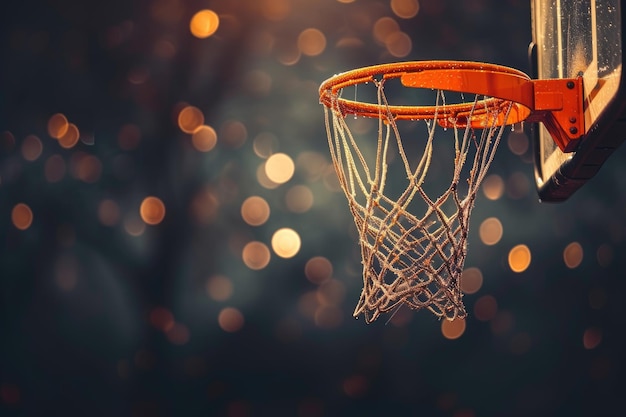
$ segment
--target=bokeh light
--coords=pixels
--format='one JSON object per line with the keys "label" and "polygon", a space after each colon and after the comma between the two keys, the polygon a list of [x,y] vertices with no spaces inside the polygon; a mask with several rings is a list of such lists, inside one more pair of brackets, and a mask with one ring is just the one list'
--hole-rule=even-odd
{"label": "bokeh light", "polygon": [[13,224],[16,228],[20,230],[24,230],[28,229],[31,225],[33,220],[33,213],[30,207],[23,203],[17,203],[13,208],[11,214],[11,219]]}
{"label": "bokeh light", "polygon": [[218,319],[218,323],[220,327],[226,332],[233,333],[239,331],[243,326],[245,321],[243,315],[240,310],[232,307],[226,307],[219,312]]}
{"label": "bokeh light", "polygon": [[563,252],[563,258],[564,262],[568,268],[573,269],[577,267],[582,263],[583,257],[583,248],[579,242],[572,242],[567,245]]}
{"label": "bokeh light", "polygon": [[269,219],[270,213],[270,207],[266,200],[258,196],[251,196],[244,201],[241,207],[241,216],[246,223],[252,226],[259,226],[265,223]]}
{"label": "bokeh light", "polygon": [[41,154],[43,150],[43,146],[41,140],[37,136],[33,135],[27,135],[22,143],[21,149],[24,159],[31,162],[37,160]]}
{"label": "bokeh light", "polygon": [[485,196],[490,200],[497,200],[503,195],[505,187],[502,177],[496,174],[493,174],[486,177],[482,185],[482,190]]}
{"label": "bokeh light", "polygon": [[234,290],[232,281],[228,278],[224,276],[220,275],[216,275],[211,277],[207,280],[206,286],[206,290],[209,297],[215,301],[225,301],[229,299],[233,294]]}
{"label": "bokeh light", "polygon": [[321,54],[324,50],[326,46],[326,39],[323,33],[319,29],[313,28],[309,28],[302,31],[299,35],[297,41],[298,47],[303,55],[314,56]]}
{"label": "bokeh light", "polygon": [[489,246],[497,244],[501,240],[503,233],[503,228],[502,224],[498,218],[494,217],[491,217],[484,220],[481,224],[479,228],[479,235],[481,240],[484,244]]}
{"label": "bokeh light", "polygon": [[256,241],[252,241],[245,245],[242,251],[242,258],[245,265],[249,268],[253,270],[260,270],[264,268],[269,264],[271,256],[269,248],[264,243]]}
{"label": "bokeh light", "polygon": [[188,105],[182,108],[178,115],[178,125],[180,129],[184,132],[189,134],[193,134],[198,128],[204,124],[204,115],[197,107]]}
{"label": "bokeh light", "polygon": [[141,218],[146,224],[151,225],[156,225],[162,222],[165,216],[166,209],[164,204],[159,198],[152,196],[147,196],[142,202],[140,206],[140,214]]}
{"label": "bokeh light", "polygon": [[594,327],[589,327],[584,331],[583,338],[583,344],[584,348],[589,350],[594,349],[599,346],[602,340],[603,335],[601,329]]}
{"label": "bokeh light", "polygon": [[484,321],[489,321],[493,319],[498,311],[498,307],[496,299],[491,295],[484,295],[477,300],[474,304],[474,315],[477,320]]}
{"label": "bokeh light", "polygon": [[69,127],[69,122],[65,115],[61,114],[62,113],[57,113],[50,117],[48,121],[47,127],[48,133],[53,139],[58,139],[65,135]]}
{"label": "bokeh light", "polygon": [[106,226],[112,227],[119,223],[121,218],[120,208],[116,202],[110,199],[103,199],[98,206],[98,218],[101,223]]}
{"label": "bokeh light", "polygon": [[66,171],[66,165],[65,161],[61,155],[55,154],[49,157],[46,161],[44,167],[44,175],[47,181],[51,183],[55,183],[61,181],[65,175]]}
{"label": "bokeh light", "polygon": [[265,173],[268,179],[277,184],[282,184],[290,180],[294,174],[295,170],[295,166],[293,160],[287,155],[283,153],[276,153],[269,157],[265,163]]}
{"label": "bokeh light", "polygon": [[283,228],[276,231],[273,235],[271,241],[272,248],[279,257],[286,258],[290,258],[294,256],[300,251],[301,241],[299,234],[295,230],[288,228]]}
{"label": "bokeh light", "polygon": [[312,208],[314,201],[314,197],[313,193],[310,188],[304,185],[296,185],[288,190],[285,196],[285,203],[287,207],[291,212],[298,213],[302,213],[306,212]]}
{"label": "bokeh light", "polygon": [[217,134],[215,130],[210,126],[202,125],[195,130],[192,135],[192,143],[195,149],[202,152],[208,152],[212,150],[215,146],[217,142]]}
{"label": "bokeh light", "polygon": [[508,260],[509,266],[513,272],[521,273],[525,271],[529,266],[531,262],[531,252],[527,245],[519,244],[511,249],[508,256]]}
{"label": "bokeh light", "polygon": [[416,16],[419,11],[419,5],[418,0],[391,0],[390,5],[393,12],[399,17],[405,19],[410,19]]}
{"label": "bokeh light", "polygon": [[461,337],[465,331],[466,327],[466,320],[461,318],[457,318],[453,320],[449,320],[445,319],[441,321],[441,331],[444,337],[451,340],[457,339]]}
{"label": "bokeh light", "polygon": [[220,21],[219,16],[215,12],[211,10],[206,9],[197,12],[193,16],[190,21],[189,27],[191,32],[195,37],[200,38],[205,38],[209,37],[214,34],[217,30],[219,26]]}
{"label": "bokeh light", "polygon": [[331,278],[333,273],[333,267],[330,261],[326,258],[322,256],[317,256],[308,260],[305,265],[305,275],[309,281],[316,284],[320,284],[327,280]]}
{"label": "bokeh light", "polygon": [[461,277],[461,290],[466,294],[473,294],[479,291],[482,286],[483,282],[483,277],[482,272],[477,267],[471,267],[464,270]]}
{"label": "bokeh light", "polygon": [[67,128],[64,134],[58,138],[58,142],[61,147],[67,149],[74,147],[77,144],[80,137],[80,133],[78,128],[74,123],[69,123]]}

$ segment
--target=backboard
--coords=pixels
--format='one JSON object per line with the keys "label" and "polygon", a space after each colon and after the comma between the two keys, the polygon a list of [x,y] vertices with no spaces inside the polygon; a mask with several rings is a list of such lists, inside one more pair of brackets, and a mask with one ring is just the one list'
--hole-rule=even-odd
{"label": "backboard", "polygon": [[547,202],[556,202],[565,200],[595,175],[609,156],[626,138],[626,88],[623,69],[623,52],[626,11],[622,0],[532,0],[532,25],[533,39],[529,51],[533,78],[543,79],[583,77],[585,131],[575,152],[565,153],[558,148],[543,125],[534,125],[532,131],[535,156],[535,177],[540,200]]}

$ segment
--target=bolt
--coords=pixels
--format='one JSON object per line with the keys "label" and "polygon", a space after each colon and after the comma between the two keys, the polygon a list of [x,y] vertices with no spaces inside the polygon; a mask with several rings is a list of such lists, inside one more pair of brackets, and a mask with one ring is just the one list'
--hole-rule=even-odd
{"label": "bolt", "polygon": [[569,130],[570,133],[573,134],[577,134],[578,130],[576,127],[571,127]]}
{"label": "bolt", "polygon": [[571,122],[569,123],[576,123],[577,120],[576,117],[570,117],[569,121]]}
{"label": "bolt", "polygon": [[572,81],[568,81],[566,85],[568,89],[573,89],[575,85],[576,84]]}

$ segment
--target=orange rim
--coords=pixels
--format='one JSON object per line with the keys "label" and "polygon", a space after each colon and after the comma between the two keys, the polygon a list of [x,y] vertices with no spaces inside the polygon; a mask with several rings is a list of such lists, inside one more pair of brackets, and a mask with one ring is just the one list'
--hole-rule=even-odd
{"label": "orange rim", "polygon": [[[487,63],[455,61],[420,61],[385,64],[366,67],[349,71],[333,76],[322,83],[320,87],[320,102],[330,109],[343,115],[350,114],[367,117],[379,118],[410,119],[437,119],[438,123],[445,126],[462,126],[483,127],[489,125],[513,124],[523,121],[530,115],[534,102],[532,81],[526,74],[513,68]],[[465,103],[434,106],[386,105],[361,102],[339,97],[339,93],[343,88],[398,77],[405,87],[436,89],[484,95],[490,98]],[[512,103],[512,106],[507,118],[504,110]]]}

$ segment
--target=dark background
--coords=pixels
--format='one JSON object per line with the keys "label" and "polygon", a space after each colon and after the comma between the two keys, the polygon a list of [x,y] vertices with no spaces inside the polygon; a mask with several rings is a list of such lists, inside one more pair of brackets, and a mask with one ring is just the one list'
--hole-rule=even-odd
{"label": "dark background", "polygon": [[[490,171],[501,176],[508,188],[495,202],[480,193],[473,216],[466,267],[480,268],[485,282],[478,293],[464,297],[469,313],[466,332],[457,341],[443,338],[440,322],[430,313],[403,311],[392,324],[383,319],[369,325],[350,316],[360,292],[360,261],[346,198],[297,162],[304,152],[330,163],[317,86],[332,74],[360,66],[400,60],[447,59],[489,61],[528,71],[526,52],[531,36],[528,0],[420,1],[420,12],[409,20],[395,16],[388,1],[278,0],[194,1],[190,0],[114,1],[41,0],[5,3],[1,6],[0,105],[0,415],[185,416],[349,416],[418,415],[422,416],[617,415],[623,408],[624,297],[626,174],[624,150],[618,150],[596,178],[564,204],[540,204],[534,191],[531,148],[519,155],[512,152],[505,137]],[[338,322],[317,322],[308,307],[318,287],[305,278],[305,262],[316,256],[326,257],[333,265],[333,282],[339,287]],[[241,247],[253,239],[268,244],[274,230],[291,226],[302,237],[302,247],[295,258],[272,257],[268,267],[254,272],[242,263]],[[286,184],[268,190],[257,182],[256,169],[264,160],[254,152],[255,137],[272,134],[275,148],[296,160],[296,175]],[[183,102],[197,106],[218,133],[218,145],[208,153],[195,151],[175,120]],[[409,55],[395,58],[372,36],[373,23],[382,16],[393,17],[413,42]],[[164,221],[136,236],[129,234],[124,222],[137,218],[141,201],[150,194],[161,198],[167,209]],[[59,111],[80,128],[82,140],[72,149],[62,149],[46,132],[48,118]],[[243,200],[258,194],[270,203],[271,219],[261,227],[248,226],[239,215]],[[188,24],[195,11],[207,8],[217,12],[221,20],[217,34],[203,40],[191,35]],[[312,26],[326,36],[326,49],[317,57],[298,54],[297,34]],[[314,194],[313,208],[304,213],[289,212],[284,194],[293,185],[306,185]],[[504,236],[494,247],[483,244],[478,237],[479,223],[493,216],[503,222]],[[533,262],[524,273],[513,273],[506,262],[509,250],[521,242],[530,248]],[[71,168],[78,154],[95,156],[102,166],[96,180],[84,181]],[[218,324],[217,316],[224,307],[238,308],[246,322],[237,332],[225,332]],[[231,298],[214,301],[206,291],[206,281],[219,274],[234,286]],[[499,311],[491,321],[479,321],[473,314],[474,303],[486,294],[496,298]],[[11,209],[22,201],[35,213],[32,227],[20,232],[11,222]],[[44,175],[46,160],[54,154],[63,158],[68,168],[62,180],[51,184]],[[118,203],[121,220],[109,227],[98,220],[98,206],[104,198]],[[149,317],[159,307],[173,315],[180,338],[155,326]],[[139,147],[125,151],[118,143],[120,130],[131,123],[141,131]],[[39,136],[44,150],[34,162],[23,159],[21,145],[27,135]],[[577,241],[585,253],[580,265],[570,270],[563,261],[563,249]],[[222,128],[231,120],[244,124],[246,133],[243,143],[229,142]],[[268,18],[267,9],[286,10],[281,18]],[[595,335],[595,344],[585,346],[584,333]],[[197,216],[197,204],[203,205],[207,217]],[[516,140],[529,141],[519,131]]]}

